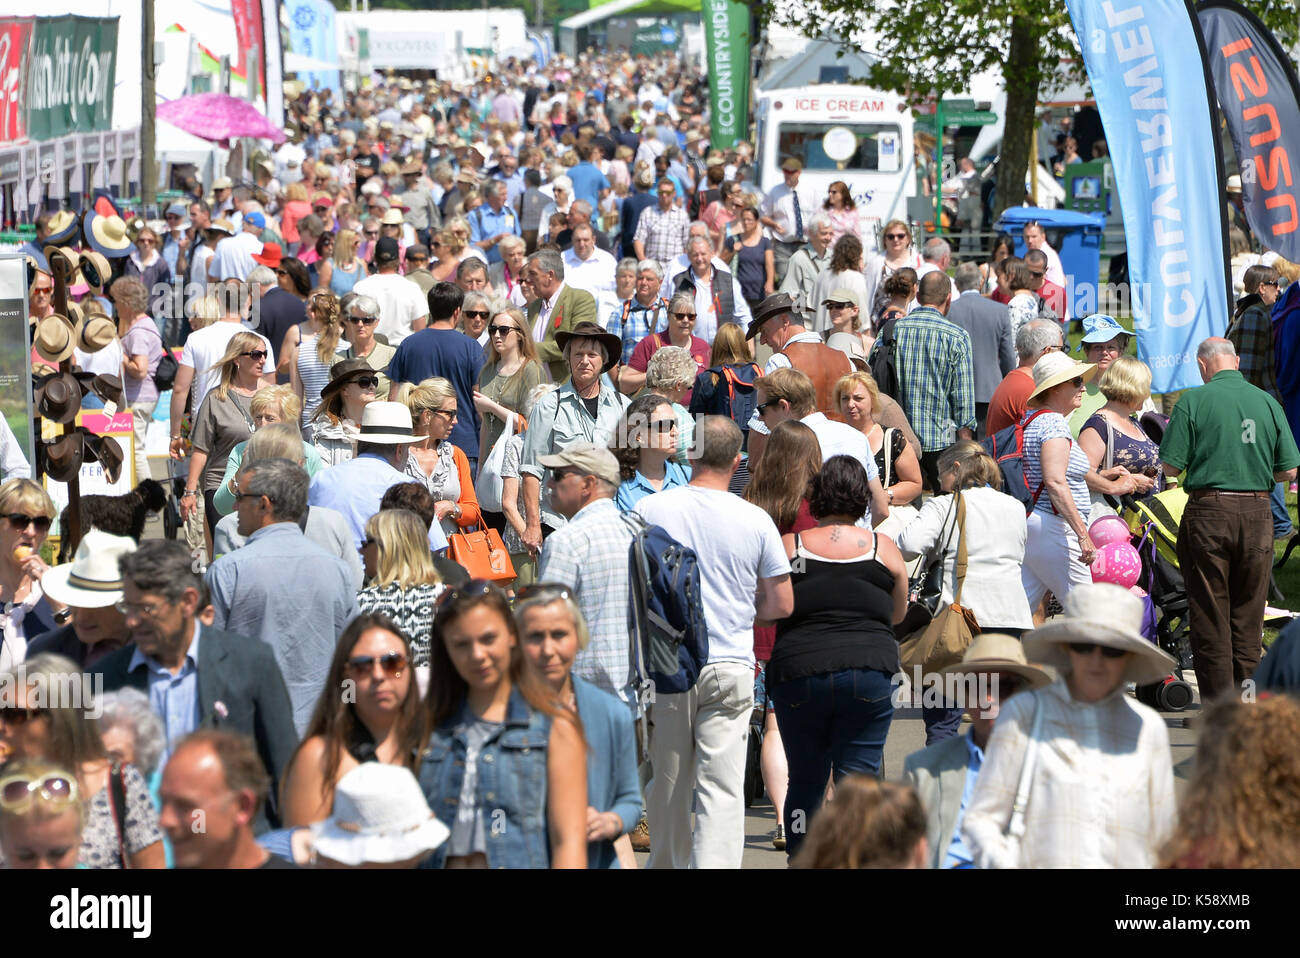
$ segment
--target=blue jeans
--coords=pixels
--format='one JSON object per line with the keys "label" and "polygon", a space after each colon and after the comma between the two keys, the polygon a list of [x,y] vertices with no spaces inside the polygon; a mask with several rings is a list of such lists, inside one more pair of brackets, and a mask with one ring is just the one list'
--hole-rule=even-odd
{"label": "blue jeans", "polygon": [[811,818],[820,805],[832,770],[836,781],[851,772],[879,776],[883,750],[893,715],[891,675],[881,671],[857,669],[821,674],[768,686],[788,763],[789,783],[784,809],[789,856],[793,858],[807,833]]}
{"label": "blue jeans", "polygon": [[1273,488],[1270,499],[1273,522],[1273,534],[1275,539],[1288,537],[1292,534],[1293,526],[1286,504],[1286,493],[1288,484],[1284,482],[1277,482]]}

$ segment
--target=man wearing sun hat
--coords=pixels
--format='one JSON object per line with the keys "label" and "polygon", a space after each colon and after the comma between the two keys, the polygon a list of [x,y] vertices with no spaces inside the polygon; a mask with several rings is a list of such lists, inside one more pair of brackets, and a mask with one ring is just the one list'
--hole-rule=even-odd
{"label": "man wearing sun hat", "polygon": [[236,211],[233,199],[233,182],[228,176],[220,176],[212,183],[212,193],[210,201],[212,219],[223,218],[228,218]]}
{"label": "man wearing sun hat", "polygon": [[130,639],[124,616],[114,605],[123,598],[123,582],[117,559],[136,551],[137,545],[131,538],[113,535],[92,528],[83,536],[72,562],[49,568],[41,578],[41,589],[51,598],[67,606],[66,612],[55,616],[60,626],[34,638],[27,646],[27,657],[44,652],[65,656],[84,668],[126,644]]}
{"label": "man wearing sun hat", "polygon": [[973,868],[970,852],[961,835],[962,820],[971,799],[1001,704],[1022,689],[1038,689],[1053,681],[1048,671],[1028,663],[1021,641],[1006,634],[990,633],[977,636],[967,649],[961,661],[938,669],[934,678],[951,675],[958,678],[955,688],[961,695],[972,725],[966,736],[954,736],[910,754],[904,761],[904,780],[915,787],[928,814],[927,835],[931,868]]}

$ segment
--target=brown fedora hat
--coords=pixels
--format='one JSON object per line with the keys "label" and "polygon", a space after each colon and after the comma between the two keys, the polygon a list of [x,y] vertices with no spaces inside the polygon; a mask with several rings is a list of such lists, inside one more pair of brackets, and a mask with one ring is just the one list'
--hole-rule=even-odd
{"label": "brown fedora hat", "polygon": [[68,423],[74,421],[80,408],[83,392],[76,376],[70,372],[62,372],[42,377],[36,381],[34,395],[37,414],[43,418],[59,423]]}
{"label": "brown fedora hat", "polygon": [[84,437],[80,431],[75,430],[54,440],[44,441],[40,444],[38,458],[44,458],[43,471],[50,479],[61,482],[67,482],[79,473],[84,457]]}
{"label": "brown fedora hat", "polygon": [[85,459],[100,462],[109,483],[117,483],[125,458],[120,445],[112,436],[101,436],[88,432],[84,432]]}
{"label": "brown fedora hat", "polygon": [[117,375],[103,374],[97,374],[74,367],[73,373],[80,386],[83,396],[92,393],[102,400],[121,406],[123,401],[123,391],[121,379]]}
{"label": "brown fedora hat", "polygon": [[364,358],[355,358],[342,360],[334,364],[330,369],[331,380],[321,389],[321,408],[324,408],[332,396],[341,391],[347,384],[361,375],[368,374],[379,375]]}
{"label": "brown fedora hat", "polygon": [[606,372],[618,363],[621,358],[623,345],[620,337],[607,332],[595,322],[583,321],[576,324],[572,330],[563,330],[555,333],[555,342],[563,355],[569,341],[575,338],[596,339],[601,345],[607,357],[601,372]]}
{"label": "brown fedora hat", "polygon": [[753,311],[752,319],[746,333],[746,340],[751,339],[757,334],[763,323],[772,318],[789,313],[794,313],[796,308],[793,300],[789,294],[783,293],[777,293],[767,296]]}

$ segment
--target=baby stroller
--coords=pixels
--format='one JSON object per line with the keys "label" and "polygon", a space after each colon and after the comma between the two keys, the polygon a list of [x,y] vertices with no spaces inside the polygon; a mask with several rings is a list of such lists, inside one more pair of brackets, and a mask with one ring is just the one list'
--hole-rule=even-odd
{"label": "baby stroller", "polygon": [[1192,668],[1189,634],[1187,595],[1176,552],[1178,526],[1189,495],[1179,486],[1142,499],[1124,497],[1122,517],[1129,526],[1133,544],[1141,557],[1142,571],[1138,583],[1149,595],[1155,610],[1152,638],[1159,648],[1170,654],[1178,663],[1176,670],[1160,682],[1137,687],[1137,700],[1160,711],[1182,711],[1193,703],[1192,687],[1183,680],[1183,670]]}

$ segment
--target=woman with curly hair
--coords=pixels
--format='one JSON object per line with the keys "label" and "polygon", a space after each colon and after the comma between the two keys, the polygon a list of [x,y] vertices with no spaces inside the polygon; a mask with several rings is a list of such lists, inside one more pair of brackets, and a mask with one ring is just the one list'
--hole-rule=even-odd
{"label": "woman with curly hair", "polygon": [[1273,695],[1251,704],[1229,695],[1207,707],[1191,779],[1182,797],[1179,824],[1160,856],[1161,865],[1170,868],[1300,868],[1300,754],[1294,745],[1300,738],[1300,703],[1286,695]]}
{"label": "woman with curly hair", "polygon": [[309,424],[321,402],[321,391],[329,381],[331,367],[342,357],[337,355],[348,347],[342,339],[343,331],[339,299],[333,293],[318,291],[309,296],[306,303],[307,323],[294,325],[287,331],[280,352],[281,359],[280,368],[289,370],[292,388],[302,404],[300,424],[306,433],[310,428]]}
{"label": "woman with curly hair", "polygon": [[612,450],[619,462],[622,482],[616,495],[616,503],[621,512],[631,511],[640,499],[661,491],[689,484],[691,470],[672,461],[677,451],[677,418],[669,399],[654,393],[647,393],[632,401],[619,425]]}

